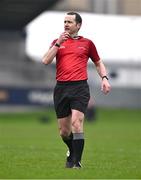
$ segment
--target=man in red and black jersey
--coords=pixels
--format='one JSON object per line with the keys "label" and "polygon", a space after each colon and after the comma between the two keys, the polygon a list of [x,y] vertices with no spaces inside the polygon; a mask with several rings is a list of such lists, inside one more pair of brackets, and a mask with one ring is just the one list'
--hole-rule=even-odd
{"label": "man in red and black jersey", "polygon": [[93,42],[90,40],[81,36],[78,36],[78,32],[81,27],[82,22],[82,18],[78,13],[74,12],[70,12],[66,14],[64,21],[64,31],[59,37],[52,42],[51,46],[47,52],[44,56],[42,60],[43,64],[50,64],[56,56],[56,78],[57,82],[54,91],[54,101],[55,109],[58,120],[60,134],[64,143],[68,146],[69,152],[66,163],[66,168],[81,168],[81,163],[82,154],[84,146],[84,136],[83,127],[84,117],[90,97],[89,87],[87,83],[87,65],[89,57],[93,61],[96,67],[98,73],[102,79],[101,84],[101,89],[106,95],[110,90],[111,88],[109,83],[105,66],[99,56],[96,48]]}

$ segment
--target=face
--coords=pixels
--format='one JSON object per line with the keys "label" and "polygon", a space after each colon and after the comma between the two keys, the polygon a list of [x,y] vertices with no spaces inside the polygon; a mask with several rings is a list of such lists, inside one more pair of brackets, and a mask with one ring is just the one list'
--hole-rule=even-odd
{"label": "face", "polygon": [[70,34],[70,35],[74,34],[78,32],[81,26],[81,24],[80,23],[76,23],[75,19],[75,15],[66,15],[65,19],[64,20],[64,30]]}

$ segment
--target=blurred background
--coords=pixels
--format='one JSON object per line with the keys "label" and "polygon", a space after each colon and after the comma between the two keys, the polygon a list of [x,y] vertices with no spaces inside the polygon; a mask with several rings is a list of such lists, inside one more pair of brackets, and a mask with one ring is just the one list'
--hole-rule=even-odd
{"label": "blurred background", "polygon": [[[141,179],[141,120],[141,49],[141,0],[0,0],[0,179],[66,179],[123,179]],[[64,161],[66,158],[66,147],[62,143],[59,136],[53,105],[53,91],[55,84],[55,62],[47,66],[43,65],[41,61],[42,57],[49,47],[51,43],[63,30],[64,14],[69,11],[77,11],[81,14],[83,21],[79,34],[93,40],[100,56],[107,68],[110,84],[111,82],[112,90],[106,97],[100,90],[101,80],[96,71],[95,67],[90,60],[88,64],[88,72],[91,97],[86,115],[85,128],[86,145],[84,152],[84,169],[80,172],[67,171],[64,167]],[[94,121],[94,125],[90,122]]]}
{"label": "blurred background", "polygon": [[56,0],[0,0],[0,112],[9,111],[32,110],[53,107],[53,101],[52,96],[55,83],[55,62],[48,66],[43,65],[41,62],[41,58],[47,50],[50,44],[63,30],[63,21],[64,16],[67,11],[77,11],[82,15],[83,21],[82,29],[80,30],[80,34],[93,40],[96,45],[97,49],[107,68],[108,72],[109,80],[112,86],[112,90],[110,94],[105,97],[100,90],[100,86],[101,80],[97,74],[96,70],[90,60],[88,66],[89,82],[91,93],[91,100],[89,106],[117,108],[141,108],[141,53],[140,49],[141,45],[141,0]]}

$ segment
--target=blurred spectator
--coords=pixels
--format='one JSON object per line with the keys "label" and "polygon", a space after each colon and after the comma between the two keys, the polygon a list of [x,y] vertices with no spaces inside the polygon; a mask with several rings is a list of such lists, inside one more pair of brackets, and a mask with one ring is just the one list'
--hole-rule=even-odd
{"label": "blurred spectator", "polygon": [[95,100],[91,97],[89,101],[89,102],[86,114],[86,118],[88,121],[92,121],[96,120],[96,109],[94,101]]}

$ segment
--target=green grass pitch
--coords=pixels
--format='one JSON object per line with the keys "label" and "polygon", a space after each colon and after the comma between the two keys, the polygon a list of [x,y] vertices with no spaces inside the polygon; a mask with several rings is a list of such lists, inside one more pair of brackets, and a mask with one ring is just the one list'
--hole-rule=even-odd
{"label": "green grass pitch", "polygon": [[[0,113],[0,179],[140,179],[141,177],[141,114],[140,110],[105,109],[97,109],[96,120],[92,122],[85,121],[85,147],[82,160],[83,168],[79,170],[77,169],[65,169],[64,166],[67,148],[59,136],[56,118],[53,110],[49,109],[48,111],[21,113],[14,113],[8,114]],[[43,122],[45,121],[47,116],[49,122]]]}

